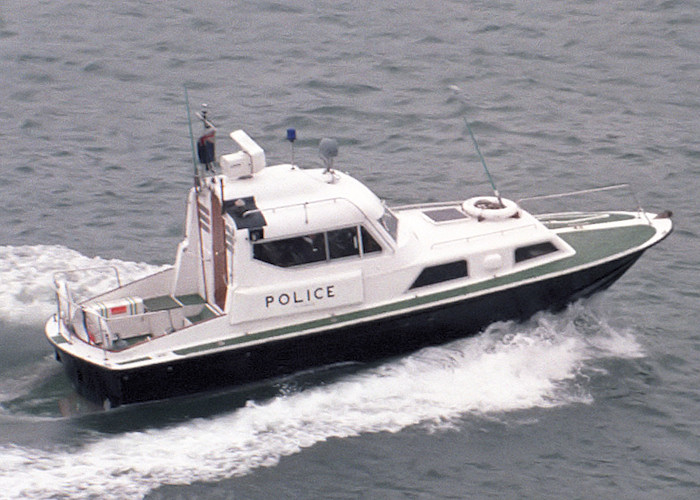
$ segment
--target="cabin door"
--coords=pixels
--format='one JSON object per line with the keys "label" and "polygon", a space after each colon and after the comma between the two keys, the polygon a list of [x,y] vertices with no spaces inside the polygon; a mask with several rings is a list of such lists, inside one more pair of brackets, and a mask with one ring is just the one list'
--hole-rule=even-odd
{"label": "cabin door", "polygon": [[225,223],[222,211],[222,205],[218,197],[212,189],[211,194],[211,222],[212,250],[214,269],[214,301],[218,307],[224,311],[227,293],[227,263],[225,239]]}

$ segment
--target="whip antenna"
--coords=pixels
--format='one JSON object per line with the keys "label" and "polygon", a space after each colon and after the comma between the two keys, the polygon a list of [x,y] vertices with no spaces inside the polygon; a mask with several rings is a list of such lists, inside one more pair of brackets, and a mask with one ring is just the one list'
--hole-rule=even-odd
{"label": "whip antenna", "polygon": [[[484,169],[492,188],[500,206],[504,207],[500,194],[496,187],[492,177],[489,171],[484,158],[481,152],[478,144],[466,116],[463,117],[468,132],[470,136]],[[450,89],[454,91],[460,101],[464,104],[466,104],[461,94],[461,89],[455,85],[451,85]]]}

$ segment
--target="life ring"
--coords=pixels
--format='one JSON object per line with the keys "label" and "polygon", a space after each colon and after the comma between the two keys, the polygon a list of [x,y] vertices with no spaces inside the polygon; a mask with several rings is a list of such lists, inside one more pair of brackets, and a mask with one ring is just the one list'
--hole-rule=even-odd
{"label": "life ring", "polygon": [[513,217],[517,217],[518,213],[518,206],[514,201],[502,198],[499,204],[499,199],[494,196],[487,196],[483,197],[477,197],[471,198],[465,201],[462,206],[466,213],[480,221],[487,220],[501,220]]}

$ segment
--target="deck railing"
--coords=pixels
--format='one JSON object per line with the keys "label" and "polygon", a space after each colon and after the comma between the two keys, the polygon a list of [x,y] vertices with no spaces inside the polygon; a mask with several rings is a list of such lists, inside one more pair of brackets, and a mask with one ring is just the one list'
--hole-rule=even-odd
{"label": "deck railing", "polygon": [[471,236],[464,236],[448,240],[435,243],[431,246],[431,249],[435,249],[444,246],[457,243],[465,244],[487,237],[492,237],[495,235],[501,235],[503,236],[522,231],[528,231],[536,230],[538,226],[533,223],[529,224],[526,224],[493,231]]}
{"label": "deck railing", "polygon": [[[642,207],[636,195],[629,184],[625,183],[582,190],[523,198],[517,201],[518,205],[537,215],[553,216],[567,212],[578,212],[582,214],[592,214],[598,212],[602,209],[611,209],[624,210],[626,205],[629,212],[629,200],[633,201],[634,206],[632,210],[637,212],[640,217],[645,217],[650,224],[646,211]],[[567,203],[566,210],[547,210],[542,208],[530,210],[528,205],[536,207],[538,202],[544,202],[544,206],[554,199],[560,208],[563,200]],[[622,205],[614,207],[609,206],[613,200]],[[598,199],[597,194],[604,194],[605,198]],[[610,200],[611,192],[615,196]],[[617,193],[622,193],[622,196],[617,196]]]}
{"label": "deck railing", "polygon": [[[79,273],[94,272],[113,272],[118,286],[121,287],[121,280],[118,269],[113,266],[98,266],[88,268],[64,270],[55,272],[53,276],[53,287],[56,297],[58,322],[67,325],[70,337],[75,336],[83,341],[104,346],[111,345],[112,336],[109,326],[104,317],[82,307],[71,292],[68,277]],[[88,316],[92,320],[91,324],[98,325],[97,332],[88,332],[86,325]]]}
{"label": "deck railing", "polygon": [[89,302],[75,297],[70,287],[68,277],[81,272],[109,271],[114,272],[119,289],[122,286],[117,268],[110,266],[55,272],[53,280],[53,287],[56,298],[57,308],[56,316],[60,324],[65,325],[69,337],[88,343],[107,352],[117,351],[157,336],[165,335],[188,325],[187,310],[202,304],[188,304],[177,302],[175,306],[137,313],[110,317],[103,315],[103,311],[92,308],[90,304],[105,306],[111,302],[99,302],[99,296],[90,298]]}
{"label": "deck railing", "polygon": [[[557,200],[561,208],[562,201],[576,203],[575,199],[579,198],[577,203],[588,205],[580,210],[581,213],[590,213],[613,209],[630,211],[630,199],[634,206],[632,210],[637,212],[648,220],[647,214],[639,202],[636,195],[629,184],[625,183],[589,189],[560,193],[527,197],[517,200],[517,205],[536,216],[547,214],[548,215],[576,211],[571,209],[571,205],[567,205],[566,210],[561,210],[531,209],[528,205],[535,206],[536,202]],[[410,204],[391,207],[394,210],[430,209],[448,207],[461,207],[463,200]],[[622,206],[610,207],[612,201],[608,195],[612,192],[622,192],[627,201],[622,203],[626,208]],[[599,205],[598,200],[582,199],[585,195],[596,195],[600,193],[608,194],[606,204],[601,198]],[[591,209],[591,205],[600,208]],[[621,197],[617,197],[618,202]]]}
{"label": "deck railing", "polygon": [[[269,213],[273,214],[279,211],[298,209],[303,209],[304,213],[305,223],[309,223],[309,207],[317,205],[328,204],[345,203],[351,208],[357,211],[363,220],[373,227],[376,225],[376,220],[371,219],[357,203],[345,197],[333,197],[305,202],[301,202],[262,208],[257,208],[245,211],[241,217],[247,217],[253,214],[258,213],[262,214]],[[394,242],[384,234],[380,234],[381,238],[388,244],[390,248],[394,248]]]}

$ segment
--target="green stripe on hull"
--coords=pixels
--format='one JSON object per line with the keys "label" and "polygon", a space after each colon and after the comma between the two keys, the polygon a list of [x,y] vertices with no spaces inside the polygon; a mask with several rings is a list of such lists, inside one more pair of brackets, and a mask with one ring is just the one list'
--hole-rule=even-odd
{"label": "green stripe on hull", "polygon": [[187,348],[173,350],[176,355],[188,355],[229,346],[256,341],[306,330],[312,330],[335,324],[354,321],[437,302],[539,277],[556,273],[603,259],[631,249],[637,249],[656,234],[654,227],[643,225],[618,228],[590,230],[560,234],[562,238],[577,251],[575,255],[559,260],[471,285],[424,296],[410,298],[381,306],[274,329],[221,341],[207,343]]}

